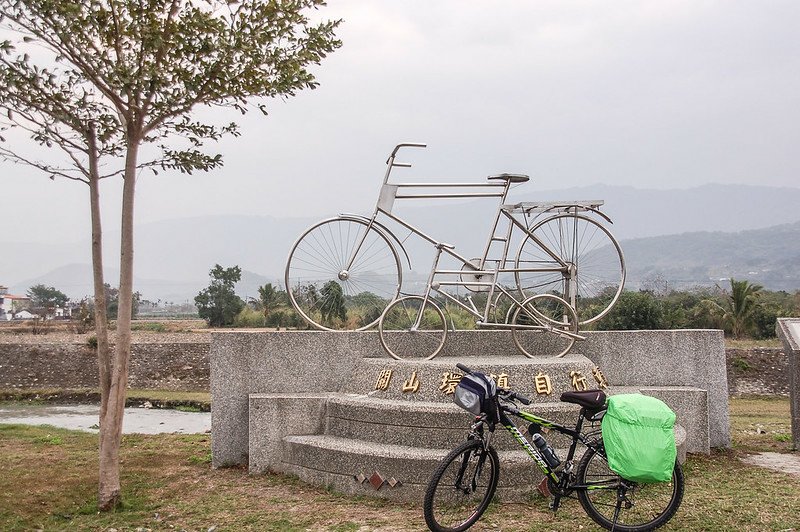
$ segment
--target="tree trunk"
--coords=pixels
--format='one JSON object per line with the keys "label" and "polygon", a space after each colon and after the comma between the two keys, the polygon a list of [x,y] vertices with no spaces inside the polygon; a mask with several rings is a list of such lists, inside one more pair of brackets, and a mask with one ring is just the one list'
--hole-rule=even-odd
{"label": "tree trunk", "polygon": [[93,272],[95,333],[97,341],[97,348],[99,384],[101,398],[100,419],[104,419],[107,408],[111,379],[111,355],[109,346],[102,248],[102,230],[99,194],[99,158],[96,146],[96,137],[94,128],[91,124],[88,136],[89,158],[89,175],[91,224],[92,230],[92,268]]}
{"label": "tree trunk", "polygon": [[119,456],[128,374],[131,343],[131,331],[133,280],[133,236],[134,202],[137,160],[140,135],[131,134],[130,129],[126,138],[127,146],[122,203],[121,233],[120,276],[118,300],[117,332],[114,362],[112,368],[109,398],[106,413],[100,424],[100,478],[98,500],[98,507],[102,510],[112,509],[121,502]]}

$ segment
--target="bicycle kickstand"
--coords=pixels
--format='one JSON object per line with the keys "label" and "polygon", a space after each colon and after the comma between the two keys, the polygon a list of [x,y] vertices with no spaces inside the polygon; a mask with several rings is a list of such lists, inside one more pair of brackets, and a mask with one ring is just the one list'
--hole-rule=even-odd
{"label": "bicycle kickstand", "polygon": [[560,506],[560,504],[561,496],[557,495],[554,495],[549,504],[549,508],[555,513],[557,512]]}

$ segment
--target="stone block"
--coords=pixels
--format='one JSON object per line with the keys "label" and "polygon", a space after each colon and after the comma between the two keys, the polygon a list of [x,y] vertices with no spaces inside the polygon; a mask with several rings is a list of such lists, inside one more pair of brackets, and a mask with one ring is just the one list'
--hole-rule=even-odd
{"label": "stone block", "polygon": [[792,428],[793,447],[796,451],[800,449],[800,319],[796,318],[782,318],[778,319],[777,330],[778,337],[782,340],[789,360],[789,379],[791,424]]}
{"label": "stone block", "polygon": [[249,399],[249,471],[252,475],[268,472],[285,472],[283,465],[285,460],[284,439],[290,435],[304,435],[323,434],[325,426],[327,402],[331,395],[326,393],[314,394],[250,394]]}
{"label": "stone block", "polygon": [[681,425],[686,434],[685,452],[709,454],[710,448],[708,414],[708,399],[706,390],[688,387],[642,387],[640,390],[642,394],[654,397],[666,403],[677,415],[676,423]]}

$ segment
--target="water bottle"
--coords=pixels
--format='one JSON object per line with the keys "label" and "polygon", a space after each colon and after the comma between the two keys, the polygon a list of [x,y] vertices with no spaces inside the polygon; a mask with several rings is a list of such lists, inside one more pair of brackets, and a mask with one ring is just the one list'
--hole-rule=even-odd
{"label": "water bottle", "polygon": [[561,462],[552,448],[539,433],[534,433],[531,437],[533,442],[539,450],[543,458],[551,469],[555,469]]}

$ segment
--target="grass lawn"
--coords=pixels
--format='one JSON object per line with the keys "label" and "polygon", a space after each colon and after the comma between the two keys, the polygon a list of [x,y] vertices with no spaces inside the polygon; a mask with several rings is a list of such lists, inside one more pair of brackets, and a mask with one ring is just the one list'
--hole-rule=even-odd
{"label": "grass lawn", "polygon": [[[425,529],[420,504],[400,504],[371,499],[348,497],[306,485],[288,477],[273,475],[251,477],[242,469],[210,469],[210,437],[206,435],[124,436],[122,458],[124,509],[115,513],[97,514],[95,503],[97,475],[97,436],[49,427],[0,426],[0,530],[201,530],[243,530],[412,531]],[[737,458],[744,453],[758,450],[785,451],[789,445],[778,436],[789,432],[788,399],[734,399],[731,403],[733,449],[713,452],[711,456],[695,455],[684,465],[687,483],[682,507],[664,530],[800,530],[800,479],[741,463]],[[472,530],[585,530],[599,530],[575,501],[569,499],[555,517],[547,508],[547,500],[533,494],[527,504],[494,504]]]}

